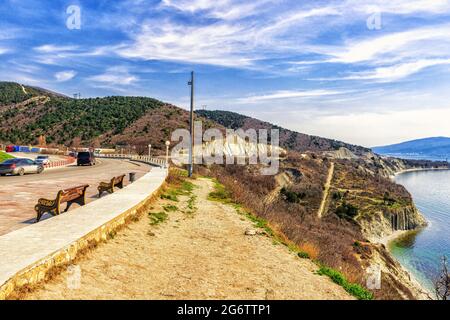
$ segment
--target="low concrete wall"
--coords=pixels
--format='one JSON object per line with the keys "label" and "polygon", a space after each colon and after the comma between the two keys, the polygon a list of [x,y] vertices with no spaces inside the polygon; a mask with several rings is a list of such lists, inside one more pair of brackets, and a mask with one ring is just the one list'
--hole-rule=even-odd
{"label": "low concrete wall", "polygon": [[5,299],[15,290],[26,285],[32,285],[44,280],[48,272],[53,268],[65,265],[74,260],[80,250],[87,248],[96,243],[106,240],[113,231],[125,224],[128,218],[147,210],[151,199],[163,184],[167,176],[167,169],[155,167],[150,172],[132,184],[123,189],[80,208],[26,227],[0,237],[0,300]]}
{"label": "low concrete wall", "polygon": [[96,154],[96,157],[101,158],[123,159],[127,159],[132,161],[143,162],[152,165],[156,166],[165,167],[167,166],[165,158],[161,158],[146,156],[131,155],[113,154]]}

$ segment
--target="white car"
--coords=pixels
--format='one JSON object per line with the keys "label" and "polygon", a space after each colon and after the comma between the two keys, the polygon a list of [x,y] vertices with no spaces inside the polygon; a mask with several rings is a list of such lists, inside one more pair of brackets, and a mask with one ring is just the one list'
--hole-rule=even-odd
{"label": "white car", "polygon": [[39,155],[41,156],[38,156],[35,160],[36,163],[44,166],[50,163],[50,161],[49,156],[43,155]]}

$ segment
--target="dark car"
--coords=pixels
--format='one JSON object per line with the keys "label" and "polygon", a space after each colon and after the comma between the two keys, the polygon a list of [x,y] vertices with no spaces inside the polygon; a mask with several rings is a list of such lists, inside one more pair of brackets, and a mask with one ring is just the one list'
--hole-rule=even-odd
{"label": "dark car", "polygon": [[22,158],[16,158],[12,159],[9,159],[1,163],[0,164],[0,175],[4,176],[5,174],[19,175],[21,176],[27,173],[34,173],[41,174],[44,170],[44,166],[30,159]]}
{"label": "dark car", "polygon": [[95,157],[93,153],[91,152],[79,152],[77,155],[77,164],[78,166],[85,165],[89,165],[91,166],[96,164]]}

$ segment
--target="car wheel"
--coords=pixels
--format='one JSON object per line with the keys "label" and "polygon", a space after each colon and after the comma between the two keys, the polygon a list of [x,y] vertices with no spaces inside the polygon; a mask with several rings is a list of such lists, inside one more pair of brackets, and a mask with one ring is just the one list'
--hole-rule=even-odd
{"label": "car wheel", "polygon": [[23,176],[25,174],[25,170],[22,168],[21,168],[18,173],[19,176]]}

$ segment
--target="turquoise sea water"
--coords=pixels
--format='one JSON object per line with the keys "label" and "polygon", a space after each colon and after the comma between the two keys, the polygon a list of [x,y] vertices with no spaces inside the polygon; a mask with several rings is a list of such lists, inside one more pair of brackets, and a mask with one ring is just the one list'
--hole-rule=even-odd
{"label": "turquoise sea water", "polygon": [[445,254],[450,261],[450,170],[432,170],[426,171],[407,172],[396,176],[396,182],[405,186],[412,195],[415,203],[418,208],[426,218],[429,223],[429,226],[418,232],[408,234],[390,244],[390,249],[392,253],[406,269],[412,273],[416,279],[429,289],[433,289],[433,282],[438,273],[441,257]]}

